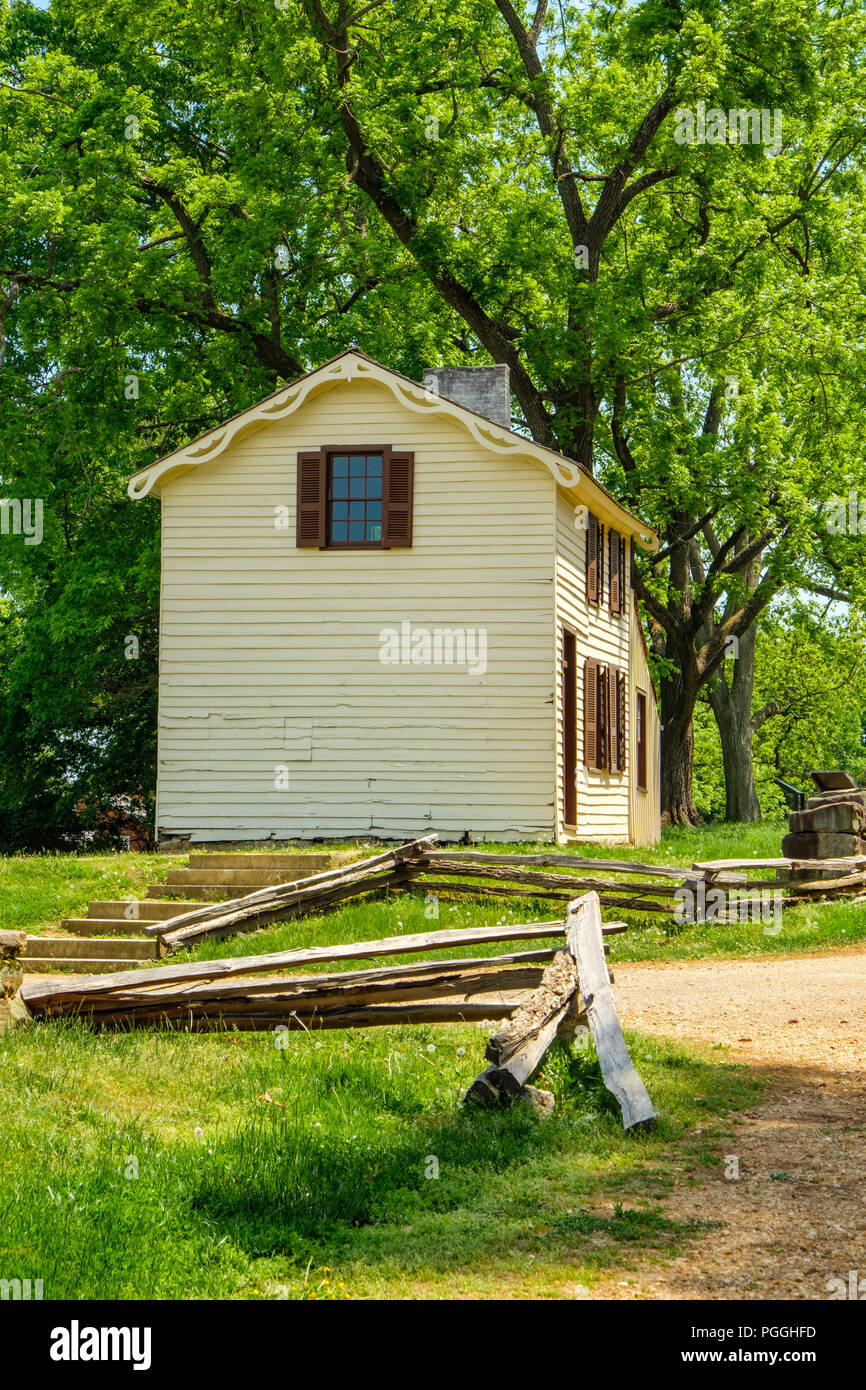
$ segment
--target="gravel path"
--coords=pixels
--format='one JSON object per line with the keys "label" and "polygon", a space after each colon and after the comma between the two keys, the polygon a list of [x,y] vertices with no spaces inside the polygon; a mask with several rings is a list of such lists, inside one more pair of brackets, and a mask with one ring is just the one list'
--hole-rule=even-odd
{"label": "gravel path", "polygon": [[674,1219],[712,1220],[723,1224],[670,1263],[635,1266],[627,1280],[594,1287],[593,1297],[671,1299],[828,1299],[828,1279],[841,1278],[848,1286],[852,1270],[863,1280],[859,1298],[866,1296],[866,949],[839,953],[753,960],[615,964],[615,997],[623,1025],[650,1033],[724,1045],[731,1060],[746,1062],[770,1082],[764,1101],[755,1109],[734,1116],[735,1138],[726,1144],[739,1161],[739,1180],[726,1179],[723,1151],[715,1168],[701,1168],[677,1185],[662,1207]]}

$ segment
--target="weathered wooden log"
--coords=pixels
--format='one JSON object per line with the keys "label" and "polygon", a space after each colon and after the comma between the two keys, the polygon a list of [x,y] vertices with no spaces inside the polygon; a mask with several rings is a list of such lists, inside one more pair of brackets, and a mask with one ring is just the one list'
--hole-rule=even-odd
{"label": "weathered wooden log", "polygon": [[270,1031],[285,1027],[290,1031],[315,1032],[321,1030],[428,1023],[465,1024],[508,1017],[520,1001],[504,1001],[494,997],[480,1001],[421,1000],[353,1007],[345,1005],[306,1013],[260,1007],[257,1011],[232,1014],[229,1010],[206,1012],[193,1008],[172,1018],[164,1008],[148,1014],[138,1012],[132,1017],[121,1011],[94,1016],[93,1025],[98,1031],[118,1029],[166,1027],[185,1032]]}
{"label": "weathered wooden log", "polygon": [[278,905],[279,919],[274,914],[274,905],[258,906],[254,912],[233,912],[211,922],[195,923],[185,927],[176,928],[173,920],[153,924],[145,928],[149,934],[158,936],[165,953],[192,947],[204,938],[220,939],[238,932],[256,928],[262,917],[267,916],[269,923],[278,920],[290,920],[310,912],[351,898],[402,886],[406,877],[398,870],[392,869],[382,874],[366,874],[353,881],[299,895]]}
{"label": "weathered wooden log", "polygon": [[342,1008],[426,1000],[479,1001],[489,995],[501,1002],[539,986],[545,968],[541,961],[489,967],[483,962],[465,970],[452,967],[441,970],[428,961],[424,973],[392,970],[300,977],[272,977],[265,980],[244,978],[228,982],[209,982],[150,991],[117,991],[107,996],[84,998],[74,1011],[68,1005],[62,1012],[74,1012],[95,1022],[107,1016],[122,1016],[132,1023],[151,1017],[234,1016],[264,1012],[308,1017]]}
{"label": "weathered wooden log", "polygon": [[[360,959],[415,953],[495,942],[560,938],[564,930],[562,920],[461,929],[448,929],[338,945],[301,948],[255,956],[240,957],[119,972],[109,975],[75,977],[27,982],[22,987],[22,996],[33,1012],[45,1012],[70,1000],[122,992],[135,988],[156,988],[166,984],[229,978],[333,961]],[[625,925],[616,923],[611,928],[623,930]]]}
{"label": "weathered wooden log", "polygon": [[566,950],[557,953],[538,986],[513,1014],[507,1027],[491,1037],[485,1053],[492,1064],[481,1073],[466,1093],[466,1101],[471,1104],[491,1106],[509,1102],[521,1096],[527,1082],[540,1063],[567,1014],[578,988],[577,973],[574,960]]}
{"label": "weathered wooden log", "polygon": [[853,871],[866,865],[866,854],[858,854],[829,859],[816,859],[810,856],[718,860],[697,862],[693,866],[693,870],[705,875],[715,876],[719,872],[729,869],[761,869],[792,870],[805,869],[826,870],[833,869],[841,873]]}
{"label": "weathered wooden log", "polygon": [[[556,889],[532,888],[517,888],[488,884],[467,884],[449,880],[435,880],[419,877],[401,886],[405,891],[418,894],[463,897],[473,896],[498,898],[511,897],[552,900],[566,903],[572,900],[572,892]],[[603,906],[655,913],[671,913],[675,911],[675,904],[667,899],[659,901],[636,897],[624,897],[604,894],[599,898]]]}
{"label": "weathered wooden log", "polygon": [[588,1024],[594,1041],[604,1083],[620,1103],[625,1130],[650,1128],[655,1125],[656,1116],[648,1094],[630,1058],[616,1012],[608,969],[601,948],[601,915],[597,895],[589,894],[571,904],[566,921],[568,949],[576,961],[581,995],[585,1003]]}
{"label": "weathered wooden log", "polygon": [[535,854],[488,854],[472,851],[444,849],[430,851],[427,856],[432,867],[441,859],[469,864],[517,866],[534,865],[547,865],[559,867],[680,879],[692,876],[689,870],[669,865],[652,865],[635,861],[620,861],[597,858],[588,859],[566,854],[543,853]]}
{"label": "weathered wooden log", "polygon": [[441,852],[428,857],[431,867],[438,874],[448,876],[453,875],[520,884],[532,884],[554,889],[563,888],[571,890],[573,898],[575,890],[581,890],[650,896],[672,897],[678,890],[676,885],[668,882],[660,884],[619,882],[594,879],[582,879],[569,875],[543,872],[504,866],[473,865],[454,858],[445,856]]}

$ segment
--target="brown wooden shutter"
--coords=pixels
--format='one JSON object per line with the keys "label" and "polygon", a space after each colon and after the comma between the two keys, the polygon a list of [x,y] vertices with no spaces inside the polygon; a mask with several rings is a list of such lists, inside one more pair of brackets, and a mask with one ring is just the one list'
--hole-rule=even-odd
{"label": "brown wooden shutter", "polygon": [[622,557],[621,538],[618,532],[611,528],[608,538],[609,560],[609,604],[611,613],[619,615],[622,611],[622,584],[621,563]]}
{"label": "brown wooden shutter", "polygon": [[319,548],[326,546],[327,498],[326,455],[324,449],[315,452],[297,453],[296,525],[296,543],[298,547]]}
{"label": "brown wooden shutter", "polygon": [[587,659],[584,664],[584,762],[587,767],[595,769],[599,767],[599,664],[595,660]]}
{"label": "brown wooden shutter", "polygon": [[383,517],[382,544],[384,548],[397,547],[410,547],[412,542],[413,493],[414,453],[396,453],[388,450],[383,461]]}
{"label": "brown wooden shutter", "polygon": [[618,677],[617,696],[617,728],[618,762],[620,771],[626,771],[627,744],[626,737],[626,673],[620,672]]}
{"label": "brown wooden shutter", "polygon": [[586,597],[589,602],[598,603],[599,599],[599,525],[598,520],[591,512],[588,516],[586,536]]}
{"label": "brown wooden shutter", "polygon": [[618,667],[610,664],[605,671],[605,737],[606,765],[611,772],[619,772],[617,730],[617,717]]}
{"label": "brown wooden shutter", "polygon": [[630,591],[630,572],[628,566],[628,541],[626,537],[620,537],[620,575],[621,603],[620,612],[627,611],[628,596]]}

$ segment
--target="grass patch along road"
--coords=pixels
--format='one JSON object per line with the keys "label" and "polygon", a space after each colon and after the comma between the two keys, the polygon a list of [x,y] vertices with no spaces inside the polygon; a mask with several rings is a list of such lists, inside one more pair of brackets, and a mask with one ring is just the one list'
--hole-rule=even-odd
{"label": "grass patch along road", "polygon": [[[605,909],[605,917],[626,920],[632,930],[613,945],[614,958],[629,960],[697,959],[809,952],[856,945],[866,939],[866,916],[861,905],[827,902],[784,910],[781,932],[767,931],[765,921],[748,920],[730,924],[678,924],[670,915],[631,913],[624,909]],[[149,884],[162,880],[168,870],[185,865],[183,857],[124,853],[109,855],[51,855],[0,858],[0,926],[55,934],[63,916],[85,916],[89,899],[143,897]],[[240,954],[409,931],[433,929],[422,898],[395,897],[392,901],[348,904],[345,909],[240,936],[220,947],[198,947],[217,954]],[[771,822],[751,826],[725,825],[665,830],[661,844],[653,849],[579,844],[570,848],[577,857],[598,857],[601,868],[605,859],[629,859],[686,867],[697,860],[735,857],[762,858],[778,856],[784,824]],[[440,926],[477,925],[502,919],[510,923],[554,918],[561,913],[562,904],[541,899],[495,899],[450,901],[443,895],[438,922]],[[539,852],[545,847],[529,842],[525,845],[485,845],[489,851]],[[359,855],[375,852],[376,847],[357,845]]]}
{"label": "grass patch along road", "polygon": [[290,1035],[284,1049],[269,1035],[92,1034],[82,1023],[45,1024],[4,1037],[0,1051],[0,1179],[4,1193],[0,1278],[43,1279],[44,1298],[573,1297],[636,1260],[669,1260],[706,1236],[710,1227],[699,1219],[670,1221],[659,1207],[672,1185],[724,1147],[728,1111],[752,1103],[758,1091],[744,1068],[702,1056],[687,1045],[630,1036],[631,1049],[662,1118],[655,1136],[626,1136],[592,1059],[559,1047],[549,1056],[539,1081],[557,1094],[558,1115],[542,1123],[522,1107],[503,1113],[464,1112],[457,1099],[482,1067],[487,1029],[410,1028]]}

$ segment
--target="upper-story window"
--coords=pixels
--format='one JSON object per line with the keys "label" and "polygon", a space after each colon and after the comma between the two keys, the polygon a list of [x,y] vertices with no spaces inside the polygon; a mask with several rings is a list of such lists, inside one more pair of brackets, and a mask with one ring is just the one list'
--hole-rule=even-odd
{"label": "upper-story window", "polygon": [[[605,528],[598,518],[589,513],[586,534],[586,598],[591,603],[599,606],[603,603],[605,571],[607,569],[610,612],[618,615],[626,610],[627,577],[626,573],[627,545],[625,538],[612,528],[608,531],[605,544]],[[605,568],[605,552],[607,556],[607,564]]]}
{"label": "upper-story window", "polygon": [[340,453],[330,456],[328,467],[327,537],[330,544],[381,545],[382,530],[383,453]]}
{"label": "upper-story window", "polygon": [[297,454],[297,543],[298,547],[343,549],[411,547],[412,541],[414,454],[396,451],[388,446],[334,446]]}

